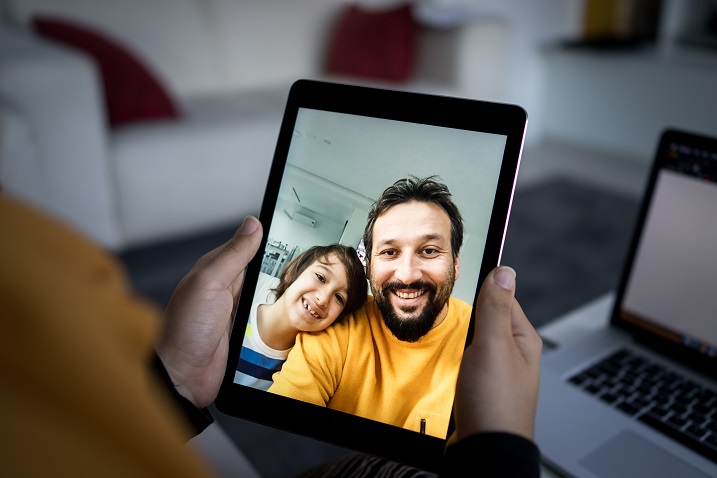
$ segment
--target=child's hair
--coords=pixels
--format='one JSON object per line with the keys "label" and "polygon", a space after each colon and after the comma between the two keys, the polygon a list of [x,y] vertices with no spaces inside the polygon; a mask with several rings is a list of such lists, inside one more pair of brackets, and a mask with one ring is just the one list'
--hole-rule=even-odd
{"label": "child's hair", "polygon": [[333,244],[326,246],[314,246],[301,253],[284,268],[281,274],[279,283],[273,291],[277,298],[281,297],[289,286],[312,264],[317,261],[328,265],[330,255],[335,255],[343,265],[346,271],[348,288],[347,299],[343,309],[337,320],[357,310],[365,301],[368,293],[367,280],[364,269],[356,250],[352,247],[339,244]]}

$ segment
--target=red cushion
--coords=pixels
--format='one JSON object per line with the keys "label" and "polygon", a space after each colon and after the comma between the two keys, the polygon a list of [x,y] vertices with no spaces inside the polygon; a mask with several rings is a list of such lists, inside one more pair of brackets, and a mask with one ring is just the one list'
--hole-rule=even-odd
{"label": "red cushion", "polygon": [[356,4],[347,5],[338,22],[329,47],[327,63],[327,72],[388,80],[400,82],[410,79],[413,71],[416,46],[416,23],[413,18],[411,5],[407,3],[385,10],[367,10]]}
{"label": "red cushion", "polygon": [[179,112],[170,96],[146,66],[136,57],[121,45],[96,30],[54,17],[38,16],[33,19],[33,27],[38,34],[83,52],[95,60],[101,74],[110,126],[114,127],[137,121],[156,119],[172,119],[179,118]]}

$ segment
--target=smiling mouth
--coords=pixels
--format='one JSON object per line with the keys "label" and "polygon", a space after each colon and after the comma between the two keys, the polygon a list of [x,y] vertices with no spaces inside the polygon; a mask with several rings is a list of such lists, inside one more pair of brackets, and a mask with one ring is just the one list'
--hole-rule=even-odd
{"label": "smiling mouth", "polygon": [[317,319],[321,318],[319,314],[315,311],[314,311],[306,300],[303,300],[302,303],[304,308],[309,312],[311,316]]}
{"label": "smiling mouth", "polygon": [[425,289],[421,289],[416,291],[410,292],[405,292],[397,290],[393,290],[394,294],[400,298],[403,299],[414,299],[424,294],[425,293]]}

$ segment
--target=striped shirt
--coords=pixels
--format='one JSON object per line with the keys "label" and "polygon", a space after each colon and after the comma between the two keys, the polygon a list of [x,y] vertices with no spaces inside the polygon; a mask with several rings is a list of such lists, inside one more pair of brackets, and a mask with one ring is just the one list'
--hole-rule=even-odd
{"label": "striped shirt", "polygon": [[246,328],[237,368],[234,379],[235,383],[267,391],[272,384],[272,375],[281,369],[291,349],[277,350],[267,346],[260,337],[256,323],[258,304],[253,304]]}

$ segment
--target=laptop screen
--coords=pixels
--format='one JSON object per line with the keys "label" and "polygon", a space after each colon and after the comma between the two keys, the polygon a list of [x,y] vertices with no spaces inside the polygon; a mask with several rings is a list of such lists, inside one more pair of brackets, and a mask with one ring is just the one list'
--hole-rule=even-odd
{"label": "laptop screen", "polygon": [[688,135],[668,135],[664,137],[658,153],[658,161],[648,191],[648,203],[644,212],[644,222],[636,242],[628,275],[624,279],[624,291],[618,317],[629,324],[657,335],[705,357],[717,358],[717,142],[698,137],[694,139]]}

